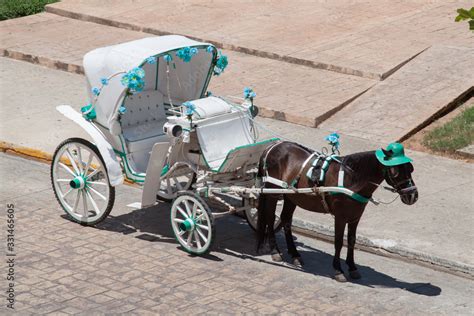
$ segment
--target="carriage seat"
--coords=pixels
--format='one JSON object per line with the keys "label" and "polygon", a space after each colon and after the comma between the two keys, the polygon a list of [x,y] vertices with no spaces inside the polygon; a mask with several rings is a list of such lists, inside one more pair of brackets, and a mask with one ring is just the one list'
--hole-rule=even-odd
{"label": "carriage seat", "polygon": [[190,101],[195,107],[193,118],[194,120],[198,119],[202,119],[209,118],[225,114],[231,112],[232,106],[221,98],[212,96],[196,100]]}
{"label": "carriage seat", "polygon": [[164,107],[163,96],[159,91],[153,90],[149,90],[128,96],[124,101],[124,105],[127,110],[121,117],[122,134],[127,143],[129,152],[136,152],[146,150],[151,150],[152,146],[157,142],[169,141],[169,139],[163,131],[163,125],[167,122],[167,118]]}

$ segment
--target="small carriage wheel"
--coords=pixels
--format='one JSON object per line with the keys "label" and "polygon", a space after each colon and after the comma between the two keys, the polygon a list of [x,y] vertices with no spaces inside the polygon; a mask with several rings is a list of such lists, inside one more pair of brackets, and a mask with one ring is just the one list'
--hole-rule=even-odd
{"label": "small carriage wheel", "polygon": [[[258,216],[257,211],[258,213],[257,208],[246,208],[244,213],[248,224],[255,231],[257,231]],[[274,230],[275,232],[279,231],[282,227],[280,216],[276,213],[275,215]]]}
{"label": "small carriage wheel", "polygon": [[189,191],[178,193],[177,198],[173,201],[171,209],[171,224],[176,239],[185,250],[189,253],[199,255],[207,253],[212,245],[215,237],[214,218],[207,204],[200,197]]}
{"label": "small carriage wheel", "polygon": [[53,156],[51,167],[51,177],[52,185],[56,198],[63,209],[72,220],[81,224],[90,226],[98,223],[106,218],[110,212],[113,206],[115,197],[115,188],[111,186],[109,180],[105,164],[96,146],[89,141],[79,138],[71,138],[62,142],[57,148]]}
{"label": "small carriage wheel", "polygon": [[194,171],[186,166],[184,166],[162,176],[161,181],[160,188],[157,194],[157,198],[162,201],[170,202],[177,197],[179,191],[185,191],[189,189],[196,179],[196,175]]}

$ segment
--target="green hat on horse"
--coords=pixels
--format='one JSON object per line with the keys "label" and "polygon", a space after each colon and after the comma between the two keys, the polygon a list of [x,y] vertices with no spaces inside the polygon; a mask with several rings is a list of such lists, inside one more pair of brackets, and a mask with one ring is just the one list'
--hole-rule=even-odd
{"label": "green hat on horse", "polygon": [[388,145],[386,149],[381,148],[376,150],[375,154],[380,163],[386,166],[394,166],[403,164],[408,163],[412,161],[409,157],[405,156],[404,149],[403,145],[399,143],[395,142]]}

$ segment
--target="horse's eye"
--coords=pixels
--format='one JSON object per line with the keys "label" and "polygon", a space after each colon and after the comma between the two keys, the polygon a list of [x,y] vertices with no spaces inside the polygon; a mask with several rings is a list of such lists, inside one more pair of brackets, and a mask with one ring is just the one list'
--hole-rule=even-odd
{"label": "horse's eye", "polygon": [[394,167],[390,167],[392,168],[389,168],[390,175],[393,177],[397,177],[399,175],[399,171],[398,168]]}

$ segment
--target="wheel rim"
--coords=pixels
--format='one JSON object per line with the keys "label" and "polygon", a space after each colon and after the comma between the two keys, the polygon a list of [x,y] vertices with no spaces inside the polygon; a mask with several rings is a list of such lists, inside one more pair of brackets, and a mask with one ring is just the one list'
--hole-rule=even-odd
{"label": "wheel rim", "polygon": [[170,200],[176,198],[178,192],[187,190],[191,187],[194,176],[194,171],[190,169],[186,166],[173,171],[164,175],[162,178],[160,186],[160,190],[158,191],[158,195],[163,198]]}
{"label": "wheel rim", "polygon": [[107,208],[110,196],[109,181],[105,167],[97,154],[90,148],[83,144],[74,142],[64,144],[58,151],[53,162],[53,172],[52,176],[54,189],[59,202],[65,211],[76,220],[82,222],[92,222],[101,217]]}
{"label": "wheel rim", "polygon": [[189,252],[197,254],[206,252],[211,244],[212,240],[212,224],[211,219],[203,204],[199,200],[192,196],[186,195],[178,197],[173,203],[171,211],[171,219],[173,231],[178,242]]}

